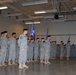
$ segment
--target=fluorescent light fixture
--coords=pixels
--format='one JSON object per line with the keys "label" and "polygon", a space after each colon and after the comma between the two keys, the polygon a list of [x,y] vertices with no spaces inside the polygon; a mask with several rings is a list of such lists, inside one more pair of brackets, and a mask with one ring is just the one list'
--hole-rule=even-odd
{"label": "fluorescent light fixture", "polygon": [[9,16],[19,16],[23,14],[20,13],[12,13],[14,14],[10,14],[4,15],[8,17]]}
{"label": "fluorescent light fixture", "polygon": [[39,11],[33,12],[36,14],[40,14],[49,13],[53,13],[54,11],[54,13],[58,11],[55,9],[52,10],[47,10]]}
{"label": "fluorescent light fixture", "polygon": [[2,6],[1,8],[0,6],[0,10],[7,9],[9,8],[6,6]]}
{"label": "fluorescent light fixture", "polygon": [[42,0],[40,1],[36,1],[23,3],[20,5],[24,6],[28,6],[35,5],[48,3],[48,0]]}
{"label": "fluorescent light fixture", "polygon": [[33,13],[37,14],[43,14],[47,12],[45,11],[38,11]]}
{"label": "fluorescent light fixture", "polygon": [[76,7],[73,7],[73,10],[76,10]]}
{"label": "fluorescent light fixture", "polygon": [[34,24],[40,24],[42,22],[34,22]]}
{"label": "fluorescent light fixture", "polygon": [[24,24],[40,24],[42,22],[27,22]]}

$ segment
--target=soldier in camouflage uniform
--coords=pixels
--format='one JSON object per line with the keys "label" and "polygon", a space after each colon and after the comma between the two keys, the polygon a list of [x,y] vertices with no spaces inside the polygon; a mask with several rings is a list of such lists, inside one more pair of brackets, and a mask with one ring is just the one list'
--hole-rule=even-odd
{"label": "soldier in camouflage uniform", "polygon": [[[8,62],[8,59],[9,59],[9,44],[8,44],[8,47],[6,52],[6,59],[5,62]],[[7,37],[8,41],[9,41],[9,37]],[[9,42],[8,42],[9,43]]]}
{"label": "soldier in camouflage uniform", "polygon": [[31,41],[29,45],[29,62],[33,62],[34,54],[34,50],[35,46],[34,39],[31,39]]}
{"label": "soldier in camouflage uniform", "polygon": [[35,42],[34,54],[34,61],[38,61],[39,53],[40,55],[39,50],[39,43],[40,39],[38,37]]}
{"label": "soldier in camouflage uniform", "polygon": [[61,41],[60,48],[60,59],[63,59],[64,53],[64,45],[63,41]]}
{"label": "soldier in camouflage uniform", "polygon": [[44,38],[41,38],[40,49],[40,62],[43,63],[44,61],[43,62],[44,58],[45,52],[44,54],[45,50],[44,46],[45,40]]}
{"label": "soldier in camouflage uniform", "polygon": [[[15,65],[16,65],[16,45],[17,47],[16,40],[16,33],[12,33],[12,36],[9,40],[9,65]],[[11,64],[11,60],[12,60],[12,64]]]}
{"label": "soldier in camouflage uniform", "polygon": [[51,36],[49,35],[48,34],[48,39],[46,40],[44,45],[45,49],[45,64],[50,64],[49,60],[50,58],[50,51],[51,47],[50,49],[51,45],[50,47],[51,43],[50,45]]}
{"label": "soldier in camouflage uniform", "polygon": [[19,56],[19,49],[20,51],[18,44],[18,37],[16,40],[16,61],[18,64]]}
{"label": "soldier in camouflage uniform", "polygon": [[3,35],[1,38],[1,60],[2,66],[6,66],[5,62],[7,49],[8,49],[8,42],[7,35],[7,31],[5,31],[4,30]]}
{"label": "soldier in camouflage uniform", "polygon": [[19,68],[22,69],[27,68],[29,67],[25,65],[25,64],[27,60],[27,36],[26,36],[28,32],[27,28],[26,30],[25,28],[23,31],[23,34],[20,35],[18,42],[20,48],[19,55]]}
{"label": "soldier in camouflage uniform", "polygon": [[51,59],[55,59],[56,57],[56,43],[53,41],[51,45]]}
{"label": "soldier in camouflage uniform", "polygon": [[4,34],[5,33],[1,32],[0,44],[0,68],[2,65],[2,57],[1,46],[1,40]]}
{"label": "soldier in camouflage uniform", "polygon": [[68,41],[66,46],[67,54],[66,58],[67,56],[67,60],[69,60],[70,54],[70,41]]}
{"label": "soldier in camouflage uniform", "polygon": [[27,56],[27,62],[29,62],[30,52],[29,48],[30,46],[30,38],[28,38],[28,45]]}

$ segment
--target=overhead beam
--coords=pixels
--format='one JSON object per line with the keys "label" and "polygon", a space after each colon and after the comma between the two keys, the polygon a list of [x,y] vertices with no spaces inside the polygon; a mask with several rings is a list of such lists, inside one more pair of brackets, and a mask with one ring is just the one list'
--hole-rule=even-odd
{"label": "overhead beam", "polygon": [[28,6],[35,5],[48,3],[48,0],[40,0],[42,1],[37,1],[29,2],[25,2],[20,5],[24,6]]}
{"label": "overhead beam", "polygon": [[8,17],[9,16],[19,16],[23,14],[20,13],[12,13],[14,14],[10,14],[4,15]]}
{"label": "overhead beam", "polygon": [[7,4],[8,7],[15,10],[16,11],[17,11],[25,15],[30,18],[31,18],[33,17],[26,12],[16,6],[15,6],[12,4]]}
{"label": "overhead beam", "polygon": [[0,0],[0,4],[7,3],[13,3],[13,0]]}

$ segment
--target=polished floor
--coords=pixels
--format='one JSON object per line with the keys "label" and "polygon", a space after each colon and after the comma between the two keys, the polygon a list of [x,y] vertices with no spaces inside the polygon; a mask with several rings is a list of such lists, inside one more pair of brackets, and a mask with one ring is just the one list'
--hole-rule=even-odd
{"label": "polished floor", "polygon": [[18,66],[14,66],[2,67],[0,69],[0,75],[76,75],[76,60],[71,59],[70,61],[62,60],[51,60],[51,64],[50,65],[46,65],[38,63],[29,63],[28,66],[29,64],[29,69],[27,70],[20,70],[19,71]]}

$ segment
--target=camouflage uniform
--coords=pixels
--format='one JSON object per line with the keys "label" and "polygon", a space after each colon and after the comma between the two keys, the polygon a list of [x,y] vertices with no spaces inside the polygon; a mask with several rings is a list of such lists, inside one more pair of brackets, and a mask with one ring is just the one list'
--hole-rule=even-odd
{"label": "camouflage uniform", "polygon": [[4,64],[6,58],[6,54],[8,47],[8,41],[7,37],[1,37],[1,63]]}
{"label": "camouflage uniform", "polygon": [[45,49],[44,44],[46,42],[41,42],[40,45],[40,61],[43,61],[45,53]]}
{"label": "camouflage uniform", "polygon": [[29,59],[31,59],[32,60],[34,56],[34,50],[35,44],[34,43],[30,43],[29,46]]}
{"label": "camouflage uniform", "polygon": [[15,61],[16,59],[16,45],[17,47],[16,42],[16,38],[13,37],[9,39],[9,62],[10,60]]}
{"label": "camouflage uniform", "polygon": [[56,44],[53,44],[52,42],[51,47],[51,59],[57,58],[56,57]]}
{"label": "camouflage uniform", "polygon": [[27,62],[27,36],[23,34],[21,34],[19,38],[18,43],[20,48],[19,55],[19,64],[23,64],[21,65],[25,64],[26,60]]}
{"label": "camouflage uniform", "polygon": [[36,41],[35,43],[34,54],[34,59],[37,60],[39,55],[39,42]]}
{"label": "camouflage uniform", "polygon": [[67,52],[67,56],[65,57],[69,58],[70,56],[70,44],[68,42],[66,46]]}
{"label": "camouflage uniform", "polygon": [[48,61],[50,57],[50,46],[51,48],[50,44],[51,45],[49,40],[46,40],[44,45],[45,49],[45,61]]}
{"label": "camouflage uniform", "polygon": [[63,57],[64,55],[64,45],[62,43],[60,46],[60,57]]}

